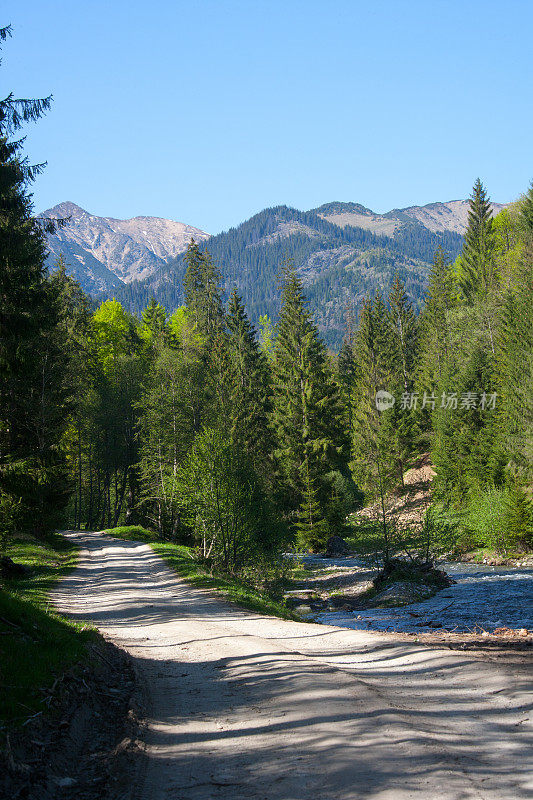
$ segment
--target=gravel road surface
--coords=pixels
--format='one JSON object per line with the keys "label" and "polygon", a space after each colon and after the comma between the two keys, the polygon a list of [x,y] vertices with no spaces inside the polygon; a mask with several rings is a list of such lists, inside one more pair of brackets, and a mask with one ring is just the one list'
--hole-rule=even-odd
{"label": "gravel road surface", "polygon": [[55,590],[54,601],[64,614],[96,625],[105,635],[131,655],[144,698],[145,718],[143,768],[132,771],[131,797],[143,800],[403,800],[410,798],[433,800],[518,800],[533,796],[531,749],[531,672],[525,664],[491,662],[474,655],[398,641],[393,636],[322,625],[290,622],[243,610],[182,582],[147,545],[112,539],[97,533],[68,533],[82,548],[78,567]]}

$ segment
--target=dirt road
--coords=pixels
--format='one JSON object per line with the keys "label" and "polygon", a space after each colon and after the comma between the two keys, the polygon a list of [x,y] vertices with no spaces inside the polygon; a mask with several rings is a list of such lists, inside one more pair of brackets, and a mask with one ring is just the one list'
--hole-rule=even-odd
{"label": "dirt road", "polygon": [[454,651],[425,648],[381,635],[320,625],[289,622],[242,610],[182,583],[147,546],[106,538],[96,533],[71,534],[83,549],[77,569],[61,583],[53,598],[62,611],[95,624],[105,635],[131,654],[146,698],[146,755],[132,796],[146,800],[401,800],[412,798],[432,800],[518,800],[532,796],[530,696],[531,683],[525,668],[489,662]]}

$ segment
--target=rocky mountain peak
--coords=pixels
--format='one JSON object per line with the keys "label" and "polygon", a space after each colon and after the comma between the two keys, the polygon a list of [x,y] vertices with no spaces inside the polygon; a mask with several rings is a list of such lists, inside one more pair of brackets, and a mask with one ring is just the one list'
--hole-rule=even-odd
{"label": "rocky mountain peak", "polygon": [[191,239],[202,241],[209,238],[209,234],[185,223],[172,220],[145,216],[123,219],[93,215],[71,201],[65,201],[44,212],[39,216],[68,219],[67,223],[48,237],[49,263],[53,263],[61,253],[70,270],[88,292],[94,292],[112,289],[121,284],[147,278],[186,249]]}
{"label": "rocky mountain peak", "polygon": [[76,204],[70,201],[64,201],[51,208],[39,215],[41,217],[48,217],[62,219],[71,217],[73,222],[76,222],[81,219],[91,217],[92,215]]}

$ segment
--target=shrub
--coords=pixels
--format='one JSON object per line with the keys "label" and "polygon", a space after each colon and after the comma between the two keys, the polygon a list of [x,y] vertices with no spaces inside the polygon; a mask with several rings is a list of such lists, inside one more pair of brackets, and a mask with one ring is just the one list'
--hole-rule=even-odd
{"label": "shrub", "polygon": [[275,515],[263,488],[249,461],[241,449],[234,444],[226,433],[218,429],[206,428],[197,435],[193,446],[177,478],[179,499],[184,519],[195,537],[202,558],[218,568],[233,572],[267,554],[276,554],[286,531]]}
{"label": "shrub", "polygon": [[508,521],[508,512],[509,490],[502,488],[491,487],[477,493],[471,497],[462,520],[462,528],[473,537],[473,543],[477,546],[487,546],[505,554],[512,543],[513,537],[509,534]]}

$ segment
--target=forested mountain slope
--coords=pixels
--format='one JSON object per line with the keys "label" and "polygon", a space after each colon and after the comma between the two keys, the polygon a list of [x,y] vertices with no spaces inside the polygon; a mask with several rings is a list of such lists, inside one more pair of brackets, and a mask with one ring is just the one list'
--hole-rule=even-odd
{"label": "forested mountain slope", "polygon": [[[262,313],[277,318],[278,309],[277,276],[282,262],[292,259],[302,279],[316,320],[329,345],[337,349],[342,339],[347,309],[356,314],[363,298],[378,290],[387,291],[395,273],[399,273],[415,306],[419,306],[435,250],[441,244],[452,259],[460,252],[466,222],[467,202],[461,200],[396,210],[380,215],[359,204],[332,202],[310,211],[302,211],[284,206],[265,209],[236,227],[212,237],[200,230],[182,223],[150,217],[139,217],[129,220],[96,217],[72,203],[63,203],[44,213],[43,217],[69,217],[68,223],[48,238],[50,265],[62,253],[68,269],[86,291],[99,299],[115,296],[131,311],[139,315],[153,295],[170,312],[183,303],[182,281],[184,273],[183,252],[191,238],[203,243],[221,270],[227,296],[234,287],[241,293],[254,323]],[[496,213],[502,204],[493,204]]]}
{"label": "forested mountain slope", "polygon": [[[377,290],[387,290],[396,272],[400,274],[413,301],[418,304],[424,291],[430,263],[440,243],[453,258],[459,253],[463,238],[455,232],[432,232],[416,221],[402,222],[390,236],[380,235],[362,227],[335,224],[314,211],[302,212],[286,206],[278,206],[261,212],[235,228],[210,238],[204,245],[222,271],[227,294],[236,287],[242,295],[253,320],[266,313],[275,318],[278,312],[279,294],[277,287],[277,276],[282,263],[291,258],[302,278],[315,318],[329,345],[338,347],[342,338],[347,307],[355,312],[365,296]],[[185,266],[179,256],[145,280],[129,284],[114,294],[130,310],[140,314],[152,295],[170,311],[183,302],[182,283]]]}

